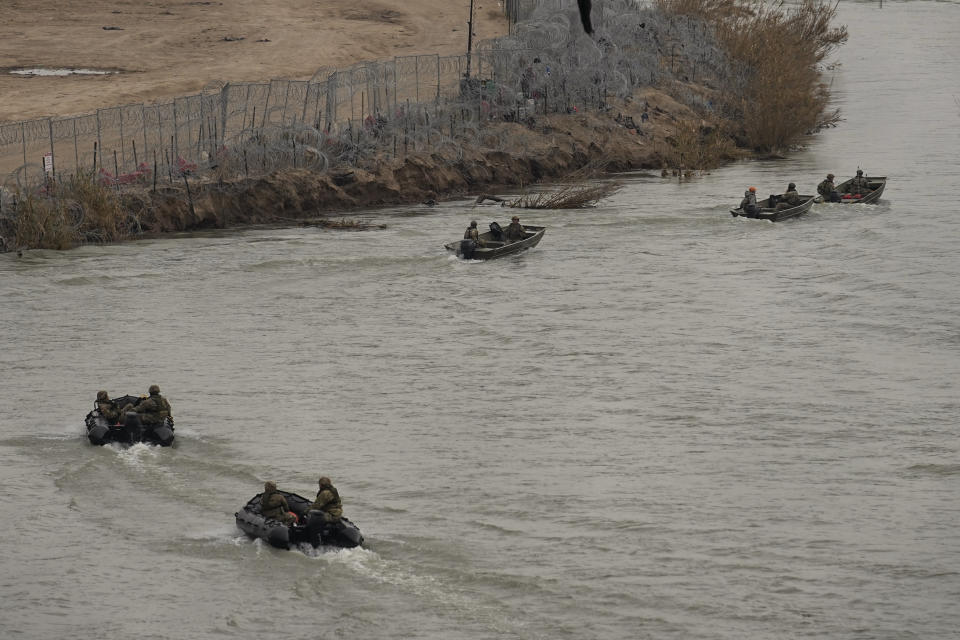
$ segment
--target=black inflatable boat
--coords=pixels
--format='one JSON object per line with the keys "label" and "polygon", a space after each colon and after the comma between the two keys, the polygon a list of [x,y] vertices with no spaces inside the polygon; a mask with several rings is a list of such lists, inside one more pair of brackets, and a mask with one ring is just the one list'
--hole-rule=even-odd
{"label": "black inflatable boat", "polygon": [[297,515],[299,522],[288,526],[277,520],[264,518],[261,514],[260,503],[262,494],[258,494],[249,500],[241,510],[235,513],[237,526],[250,537],[262,539],[277,548],[286,549],[302,543],[309,544],[315,547],[328,546],[351,548],[362,545],[364,539],[358,527],[344,516],[338,523],[327,524],[317,512],[309,512],[317,515],[309,515],[306,508],[313,502],[297,494],[279,491],[286,499],[291,511]]}
{"label": "black inflatable boat", "polygon": [[[115,442],[122,444],[133,444],[141,442],[163,446],[170,446],[174,439],[174,428],[173,419],[168,417],[159,425],[144,425],[136,412],[130,412],[120,418],[119,422],[112,424],[101,414],[95,403],[95,409],[86,415],[85,422],[88,438],[92,444],[97,446]],[[119,407],[125,407],[128,403],[136,405],[140,401],[141,397],[127,395],[112,400]]]}

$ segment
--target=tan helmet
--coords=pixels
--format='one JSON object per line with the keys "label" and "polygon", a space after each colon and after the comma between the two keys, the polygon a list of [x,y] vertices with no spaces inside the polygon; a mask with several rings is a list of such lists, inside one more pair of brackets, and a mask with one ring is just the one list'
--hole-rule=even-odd
{"label": "tan helmet", "polygon": [[106,390],[102,390],[97,392],[97,401],[100,402],[106,402],[110,399],[108,394]]}
{"label": "tan helmet", "polygon": [[160,389],[158,385],[154,384],[149,387],[148,392],[152,395],[156,395],[160,393]]}
{"label": "tan helmet", "polygon": [[319,486],[323,487],[327,487],[332,486],[332,483],[329,477],[323,476],[321,476],[318,481]]}
{"label": "tan helmet", "polygon": [[277,490],[277,485],[272,481],[266,481],[264,484],[264,493],[270,493]]}

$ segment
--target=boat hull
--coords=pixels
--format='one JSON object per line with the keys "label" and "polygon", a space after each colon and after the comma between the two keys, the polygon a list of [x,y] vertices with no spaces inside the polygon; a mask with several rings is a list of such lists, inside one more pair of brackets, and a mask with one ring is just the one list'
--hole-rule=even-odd
{"label": "boat hull", "polygon": [[887,178],[880,176],[866,176],[871,190],[869,193],[859,195],[850,193],[850,185],[854,179],[852,178],[837,185],[837,191],[841,196],[840,204],[876,204],[879,200],[885,188]]}
{"label": "boat hull", "polygon": [[249,537],[261,539],[277,548],[286,549],[302,544],[307,544],[314,547],[329,546],[344,548],[350,548],[362,546],[364,539],[358,527],[344,516],[338,523],[328,524],[318,515],[311,516],[307,509],[312,502],[297,494],[279,491],[287,500],[291,511],[297,515],[299,522],[293,525],[286,525],[277,520],[266,518],[260,513],[260,501],[262,494],[258,494],[249,500],[241,510],[235,513],[236,525]]}
{"label": "boat hull", "polygon": [[528,236],[522,240],[510,243],[506,243],[495,239],[490,231],[479,235],[485,246],[474,247],[470,253],[464,245],[465,240],[445,244],[445,248],[449,251],[464,259],[487,260],[498,258],[522,252],[538,245],[546,231],[545,227],[532,226],[525,226]]}
{"label": "boat hull", "polygon": [[770,221],[780,221],[800,216],[809,211],[815,200],[815,196],[811,195],[801,195],[800,198],[804,201],[799,205],[788,208],[778,210],[774,207],[769,206],[770,202],[769,198],[758,201],[759,212],[755,214],[748,214],[740,208],[731,209],[731,214],[735,217],[742,217],[769,220]]}
{"label": "boat hull", "polygon": [[[85,426],[88,439],[92,445],[99,446],[114,443],[125,445],[130,445],[142,442],[148,444],[163,446],[171,446],[174,441],[174,426],[172,418],[165,418],[160,425],[144,425],[137,413],[131,412],[122,417],[122,422],[110,423],[96,408],[85,416]],[[134,404],[141,398],[129,395],[113,399],[115,403],[121,407],[127,404]]]}

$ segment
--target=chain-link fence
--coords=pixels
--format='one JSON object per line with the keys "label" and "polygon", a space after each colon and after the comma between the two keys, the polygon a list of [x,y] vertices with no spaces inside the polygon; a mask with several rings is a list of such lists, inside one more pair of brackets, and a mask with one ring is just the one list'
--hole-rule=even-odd
{"label": "chain-link fence", "polygon": [[320,68],[311,79],[213,85],[199,93],[156,104],[125,105],[78,116],[36,120],[0,125],[0,175],[5,175],[5,198],[15,191],[64,179],[81,169],[95,172],[104,184],[149,186],[180,181],[185,175],[220,180],[260,175],[286,167],[304,167],[321,170],[343,163],[354,165],[376,157],[399,158],[412,151],[458,147],[464,144],[506,147],[505,140],[483,135],[487,123],[494,120],[526,121],[540,113],[603,108],[611,96],[628,96],[635,87],[653,84],[665,77],[701,80],[726,74],[723,57],[707,27],[701,21],[665,14],[633,0],[612,0],[594,5],[595,38],[582,34],[575,0],[506,0],[504,8],[511,22],[510,36],[482,43],[468,56],[419,55],[356,65],[346,69]]}

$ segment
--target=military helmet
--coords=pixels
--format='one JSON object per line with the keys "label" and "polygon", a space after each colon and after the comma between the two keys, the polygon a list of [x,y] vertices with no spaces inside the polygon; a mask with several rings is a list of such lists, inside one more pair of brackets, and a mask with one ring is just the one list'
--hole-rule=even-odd
{"label": "military helmet", "polygon": [[470,222],[470,227],[476,227],[477,225],[477,221],[474,220]]}
{"label": "military helmet", "polygon": [[791,182],[788,186],[788,190],[792,190],[796,188],[796,187],[795,183]]}
{"label": "military helmet", "polygon": [[278,490],[276,484],[272,481],[266,481],[264,484],[264,491],[268,493],[271,492]]}
{"label": "military helmet", "polygon": [[827,174],[827,179],[830,180],[834,179],[834,174],[830,173]]}
{"label": "military helmet", "polygon": [[332,486],[332,483],[329,477],[323,476],[321,476],[318,481],[319,486],[323,487],[326,486]]}
{"label": "military helmet", "polygon": [[160,393],[160,389],[158,385],[155,384],[150,386],[148,390],[151,395],[155,395]]}
{"label": "military helmet", "polygon": [[107,392],[108,391],[102,390],[97,392],[97,401],[102,402],[109,401],[109,396]]}
{"label": "military helmet", "polygon": [[863,171],[860,169],[858,169],[856,173],[858,177],[863,175]]}
{"label": "military helmet", "polygon": [[514,216],[510,219],[513,221],[515,221],[519,222],[519,216]]}

